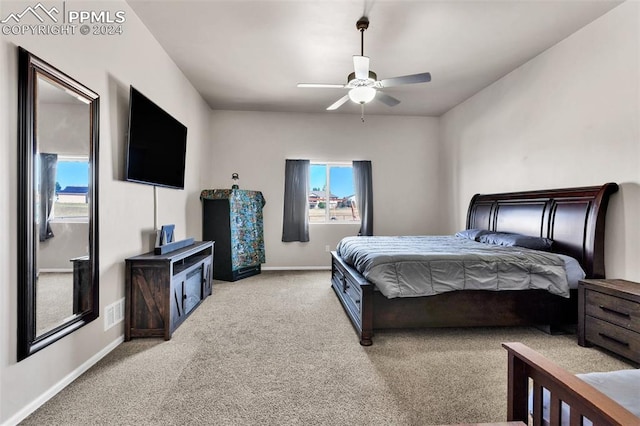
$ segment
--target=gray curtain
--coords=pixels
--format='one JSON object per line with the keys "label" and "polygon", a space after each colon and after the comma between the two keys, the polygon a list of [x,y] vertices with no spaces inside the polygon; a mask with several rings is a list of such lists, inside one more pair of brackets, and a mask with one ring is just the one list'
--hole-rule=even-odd
{"label": "gray curtain", "polygon": [[56,184],[57,154],[40,153],[40,185],[39,216],[40,220],[39,227],[39,240],[44,241],[54,237],[50,224],[52,216],[53,204],[55,200]]}
{"label": "gray curtain", "polygon": [[286,160],[285,173],[284,206],[282,242],[291,242],[296,241],[305,242],[309,242],[309,225],[308,216],[309,204],[308,200],[309,178],[310,160]]}
{"label": "gray curtain", "polygon": [[357,206],[361,219],[361,226],[358,235],[365,236],[373,236],[373,201],[372,178],[372,166],[371,161],[353,161],[352,164],[354,179],[356,200]]}

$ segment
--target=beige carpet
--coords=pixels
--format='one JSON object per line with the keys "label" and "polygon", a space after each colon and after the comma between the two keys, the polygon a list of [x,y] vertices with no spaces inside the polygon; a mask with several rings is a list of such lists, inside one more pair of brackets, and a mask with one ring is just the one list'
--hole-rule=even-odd
{"label": "beige carpet", "polygon": [[53,273],[41,272],[38,277],[36,283],[36,336],[39,336],[65,322],[74,316],[73,311],[73,275],[71,272],[67,273]]}
{"label": "beige carpet", "polygon": [[329,285],[330,272],[316,272],[269,272],[234,283],[215,282],[213,294],[183,324],[168,342],[157,339],[138,339],[122,344],[95,366],[29,417],[23,424],[42,425],[85,425],[90,424],[121,425],[426,425],[455,423],[504,421],[506,417],[506,353],[499,344],[505,341],[522,341],[574,372],[631,368],[628,364],[596,349],[578,347],[574,335],[551,336],[531,328],[434,329],[378,332],[374,338],[374,346],[361,347],[354,331]]}

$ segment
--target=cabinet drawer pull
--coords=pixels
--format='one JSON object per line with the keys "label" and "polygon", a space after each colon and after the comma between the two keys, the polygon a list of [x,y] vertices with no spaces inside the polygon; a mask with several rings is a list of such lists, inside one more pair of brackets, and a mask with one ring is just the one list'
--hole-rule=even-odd
{"label": "cabinet drawer pull", "polygon": [[618,311],[614,309],[612,309],[602,305],[599,305],[599,308],[605,312],[620,316],[626,318],[630,318],[630,314],[628,313]]}
{"label": "cabinet drawer pull", "polygon": [[607,335],[607,334],[601,332],[599,333],[598,333],[602,338],[611,342],[627,347],[629,347],[629,343],[625,342],[613,337]]}

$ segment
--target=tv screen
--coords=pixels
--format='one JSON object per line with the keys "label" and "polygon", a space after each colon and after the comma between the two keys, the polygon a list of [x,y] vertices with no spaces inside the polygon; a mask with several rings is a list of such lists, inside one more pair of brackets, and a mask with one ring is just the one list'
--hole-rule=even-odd
{"label": "tv screen", "polygon": [[186,153],[186,146],[187,128],[132,86],[130,92],[128,140],[125,179],[129,181],[172,188],[183,189]]}

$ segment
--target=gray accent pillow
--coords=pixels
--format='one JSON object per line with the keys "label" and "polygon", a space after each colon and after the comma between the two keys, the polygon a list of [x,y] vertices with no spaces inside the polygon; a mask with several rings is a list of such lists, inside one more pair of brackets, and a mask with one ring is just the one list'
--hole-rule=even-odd
{"label": "gray accent pillow", "polygon": [[479,237],[483,235],[492,232],[484,229],[467,229],[458,232],[454,235],[457,237],[465,238],[473,240],[478,241]]}
{"label": "gray accent pillow", "polygon": [[550,251],[553,243],[551,239],[539,237],[528,236],[514,233],[498,232],[491,232],[479,236],[478,241],[484,243],[505,246],[517,246],[537,250]]}

